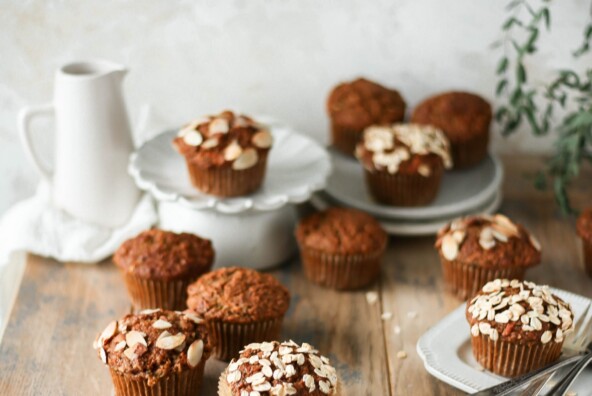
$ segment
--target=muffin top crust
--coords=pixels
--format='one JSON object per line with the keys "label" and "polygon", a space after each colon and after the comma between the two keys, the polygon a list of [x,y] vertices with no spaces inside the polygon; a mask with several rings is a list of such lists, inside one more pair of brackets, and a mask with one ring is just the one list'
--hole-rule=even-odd
{"label": "muffin top crust", "polygon": [[295,395],[308,395],[313,396],[336,395],[337,383],[338,379],[335,368],[330,365],[330,361],[307,343],[300,345],[292,341],[282,342],[272,341],[274,342],[253,343],[246,346],[237,359],[233,359],[223,374],[230,387],[232,395]]}
{"label": "muffin top crust", "polygon": [[354,209],[333,207],[321,212],[316,212],[300,221],[296,230],[296,237],[300,246],[331,254],[360,254],[378,252],[382,252],[386,247],[388,236],[376,219],[365,213]]}
{"label": "muffin top crust", "polygon": [[189,311],[177,312],[158,309],[140,311],[138,314],[130,314],[117,321],[110,322],[94,342],[94,347],[103,363],[119,373],[132,378],[147,380],[149,386],[156,384],[160,379],[172,373],[178,373],[184,370],[193,368],[208,359],[212,350],[202,318]]}
{"label": "muffin top crust", "polygon": [[440,129],[445,133],[452,143],[469,139],[476,135],[488,132],[492,117],[492,112],[491,105],[483,98],[473,93],[452,91],[430,97],[419,104],[412,113],[411,122],[433,126]]}
{"label": "muffin top crust", "polygon": [[226,322],[243,323],[276,319],[283,316],[289,308],[290,298],[288,290],[275,277],[251,269],[234,267],[228,267],[213,271],[201,277],[188,287],[188,295],[187,306],[201,316],[208,320],[222,320]]}
{"label": "muffin top crust", "polygon": [[471,328],[471,336],[487,335],[493,341],[501,340],[519,343],[535,343],[562,342],[565,336],[574,330],[574,316],[570,306],[560,298],[552,294],[548,286],[539,286],[531,282],[525,281],[502,279],[497,279],[484,285],[481,291],[467,303],[466,316]]}
{"label": "muffin top crust", "polygon": [[356,147],[356,156],[368,171],[386,171],[391,174],[401,173],[406,174],[417,173],[428,178],[436,168],[451,168],[452,162],[448,140],[441,131],[433,127],[414,124],[394,124],[389,126],[372,126],[365,129],[362,140]]}
{"label": "muffin top crust", "polygon": [[513,222],[502,214],[491,215],[479,215],[460,218],[443,227],[438,233],[435,245],[443,259],[450,261],[458,260],[486,267],[522,266],[526,267],[538,264],[541,260],[540,243],[522,226]]}
{"label": "muffin top crust", "polygon": [[589,207],[582,212],[578,218],[576,226],[577,228],[578,235],[582,238],[588,241],[592,241],[592,207]]}
{"label": "muffin top crust", "polygon": [[330,94],[327,103],[327,110],[333,123],[341,127],[360,132],[365,128],[373,124],[388,124],[404,120],[406,104],[398,91],[386,88],[378,84],[363,78],[359,78],[351,82],[342,83],[335,87]]}
{"label": "muffin top crust", "polygon": [[216,115],[206,116],[197,119],[182,128],[173,142],[177,150],[191,163],[202,168],[224,167],[239,171],[251,168],[259,162],[262,157],[266,156],[273,143],[273,139],[268,127],[258,123],[248,116],[236,114],[228,110]]}
{"label": "muffin top crust", "polygon": [[116,265],[126,272],[145,279],[155,279],[170,280],[188,277],[196,277],[208,271],[212,266],[215,254],[211,241],[189,233],[177,233],[156,229],[151,229],[141,233],[135,237],[124,242],[115,253],[113,259]]}

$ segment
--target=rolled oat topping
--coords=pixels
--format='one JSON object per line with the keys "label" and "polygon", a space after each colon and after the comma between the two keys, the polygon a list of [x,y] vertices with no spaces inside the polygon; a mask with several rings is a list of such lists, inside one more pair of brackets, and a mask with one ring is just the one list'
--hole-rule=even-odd
{"label": "rolled oat topping", "polygon": [[268,127],[258,123],[248,116],[236,114],[230,111],[225,111],[217,115],[207,116],[195,120],[181,129],[175,139],[174,144],[179,152],[185,156],[187,160],[205,168],[216,166],[228,166],[235,170],[242,170],[250,168],[258,162],[261,155],[267,152],[273,144],[273,139]]}
{"label": "rolled oat topping", "polygon": [[532,265],[540,262],[540,244],[532,235],[521,226],[513,222],[507,217],[501,214],[497,214],[492,216],[486,215],[471,216],[458,219],[447,225],[439,231],[435,245],[439,250],[444,259],[452,261],[463,255],[463,260],[475,263],[502,265],[510,264],[525,265]]}
{"label": "rolled oat topping", "polygon": [[497,279],[484,285],[481,292],[468,302],[466,314],[470,325],[472,336],[487,335],[493,341],[500,339],[518,342],[538,342],[545,344],[551,341],[562,342],[565,335],[573,331],[573,313],[569,304],[552,294],[548,286],[540,286],[528,281]]}
{"label": "rolled oat topping", "polygon": [[282,342],[271,342],[255,343],[247,345],[238,358],[231,361],[224,374],[233,394],[251,396],[278,395],[310,395],[314,396],[329,395],[336,395],[337,377],[335,368],[330,365],[329,359],[321,355],[310,345],[306,343],[299,345],[292,341]]}
{"label": "rolled oat topping", "polygon": [[120,320],[111,322],[96,339],[93,346],[98,352],[100,359],[112,369],[129,376],[146,379],[151,386],[171,372],[178,372],[195,367],[210,356],[211,348],[202,319],[188,311],[184,312],[153,309],[141,311],[137,314],[127,315]]}

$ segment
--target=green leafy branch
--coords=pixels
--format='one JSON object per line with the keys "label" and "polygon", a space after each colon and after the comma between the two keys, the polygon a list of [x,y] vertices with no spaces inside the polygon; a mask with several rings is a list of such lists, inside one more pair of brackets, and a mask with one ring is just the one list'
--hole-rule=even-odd
{"label": "green leafy branch", "polygon": [[[570,183],[578,177],[582,162],[587,161],[592,162],[592,69],[590,68],[579,74],[572,70],[559,70],[550,82],[541,86],[537,86],[529,81],[525,61],[536,53],[541,31],[551,31],[551,16],[549,5],[552,0],[538,0],[535,8],[529,0],[513,0],[508,4],[507,9],[510,15],[501,27],[505,38],[497,44],[504,47],[504,54],[498,63],[497,74],[499,78],[496,89],[496,94],[505,101],[496,111],[496,121],[501,125],[503,134],[508,135],[517,130],[523,123],[527,123],[535,135],[546,135],[552,128],[558,133],[554,154],[544,170],[538,173],[535,184],[542,189],[552,182],[556,200],[564,213],[575,213],[570,203],[567,191]],[[583,41],[572,55],[577,58],[589,52],[592,44],[592,18],[585,27]],[[559,107],[566,113],[559,122],[553,123],[553,117]],[[517,36],[523,37],[520,41]]]}

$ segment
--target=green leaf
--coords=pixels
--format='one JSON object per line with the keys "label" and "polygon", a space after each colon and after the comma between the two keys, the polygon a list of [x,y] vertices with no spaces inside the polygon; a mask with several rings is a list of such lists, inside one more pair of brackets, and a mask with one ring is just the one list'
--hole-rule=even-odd
{"label": "green leaf", "polygon": [[507,86],[508,82],[507,79],[503,79],[498,82],[496,90],[496,95],[499,96],[501,95],[504,90]]}
{"label": "green leaf", "polygon": [[513,24],[514,25],[522,26],[523,25],[521,21],[520,21],[514,17],[512,17],[507,20],[506,20],[502,26],[502,30],[506,31],[512,28]]}
{"label": "green leaf", "polygon": [[509,111],[507,107],[503,106],[499,108],[498,108],[495,115],[495,118],[497,122],[501,123],[504,118],[509,114]]}
{"label": "green leaf", "polygon": [[517,81],[520,85],[525,83],[527,79],[527,76],[525,68],[523,64],[521,63],[519,63],[517,69]]}
{"label": "green leaf", "polygon": [[538,37],[539,31],[537,28],[532,28],[531,31],[531,33],[527,42],[527,48],[529,48],[533,46],[536,41]]}
{"label": "green leaf", "polygon": [[569,131],[584,127],[588,128],[592,127],[592,112],[578,112],[580,113],[575,113],[565,118],[563,123],[560,129],[563,131]]}
{"label": "green leaf", "polygon": [[508,58],[504,56],[500,61],[498,64],[497,70],[497,74],[501,74],[504,73],[507,69],[509,62]]}
{"label": "green leaf", "polygon": [[542,9],[542,14],[545,24],[547,30],[550,30],[551,22],[549,9],[545,7],[545,8]]}
{"label": "green leaf", "polygon": [[511,105],[517,107],[519,103],[522,98],[523,93],[520,87],[516,87],[512,93],[510,100]]}
{"label": "green leaf", "polygon": [[543,171],[539,171],[536,175],[534,181],[535,188],[539,190],[545,190],[547,187],[547,179],[545,174]]}

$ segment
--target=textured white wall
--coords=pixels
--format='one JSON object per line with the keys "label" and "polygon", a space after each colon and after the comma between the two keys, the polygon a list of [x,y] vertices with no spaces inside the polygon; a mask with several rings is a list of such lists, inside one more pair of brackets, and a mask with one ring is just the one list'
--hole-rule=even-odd
{"label": "textured white wall", "polygon": [[[321,0],[109,1],[12,1],[0,0],[0,214],[13,202],[32,193],[38,178],[25,158],[17,138],[15,122],[18,109],[24,105],[45,102],[51,98],[53,69],[72,59],[101,57],[124,63],[131,68],[125,87],[132,115],[144,103],[153,104],[160,115],[175,124],[200,114],[234,106],[250,113],[266,113],[285,120],[322,141],[326,141],[327,121],[324,110],[324,102],[328,91],[338,81],[363,75],[400,89],[411,106],[427,95],[442,90],[458,88],[476,91],[491,99],[495,81],[493,73],[499,55],[488,47],[499,35],[499,27],[504,17],[502,0]],[[538,76],[543,76],[555,67],[572,65],[569,43],[578,43],[588,10],[589,0],[556,0],[553,6],[553,33],[541,48],[541,53],[528,69]],[[509,140],[495,138],[494,147],[504,150],[544,151],[549,149],[548,141],[531,139],[526,132]]]}

